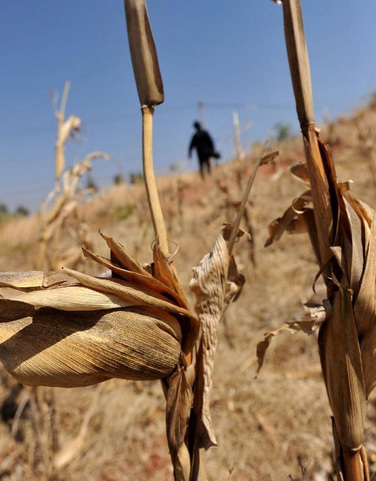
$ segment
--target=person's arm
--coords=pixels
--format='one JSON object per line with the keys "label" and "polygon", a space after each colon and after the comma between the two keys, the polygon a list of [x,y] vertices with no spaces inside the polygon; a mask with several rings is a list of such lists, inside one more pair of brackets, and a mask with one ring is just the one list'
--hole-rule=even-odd
{"label": "person's arm", "polygon": [[195,136],[193,136],[189,146],[188,153],[188,158],[191,158],[193,148],[195,147]]}
{"label": "person's arm", "polygon": [[215,147],[213,139],[210,135],[211,134],[207,134],[208,138],[208,145],[210,146],[210,150],[213,152],[215,151]]}

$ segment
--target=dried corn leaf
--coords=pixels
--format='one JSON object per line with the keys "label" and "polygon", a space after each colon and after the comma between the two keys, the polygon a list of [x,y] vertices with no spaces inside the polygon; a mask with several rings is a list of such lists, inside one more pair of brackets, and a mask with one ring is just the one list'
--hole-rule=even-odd
{"label": "dried corn leaf", "polygon": [[[34,313],[34,307],[30,305],[20,302],[12,300],[12,301],[3,298],[2,292],[0,295],[0,330],[1,328],[1,323],[5,323],[9,321],[13,321],[25,317],[32,316]],[[1,291],[3,292],[3,289],[7,289],[2,287]]]}
{"label": "dried corn leaf", "polygon": [[[374,326],[364,335],[360,344],[363,366],[364,373],[365,391],[367,399],[371,393],[376,385],[376,330]],[[373,319],[375,317],[373,314]]]}
{"label": "dried corn leaf", "polygon": [[311,185],[309,176],[308,167],[306,163],[300,163],[295,165],[290,168],[290,172],[297,178],[304,183],[309,186]]}
{"label": "dried corn leaf", "polygon": [[45,288],[66,283],[72,283],[72,278],[61,272],[27,271],[29,272],[6,272],[0,273],[0,286],[9,287],[13,287],[21,289],[26,289]]}
{"label": "dried corn leaf", "polygon": [[[343,197],[349,202],[360,218],[364,219],[370,230],[371,229],[374,210],[369,206],[365,203],[356,198],[348,189],[344,194]],[[366,240],[368,237],[366,234]]]}
{"label": "dried corn leaf", "polygon": [[330,304],[326,299],[322,305],[310,307],[307,305],[308,314],[304,316],[302,320],[298,321],[287,322],[277,329],[269,332],[264,335],[264,340],[259,342],[256,349],[256,354],[258,366],[257,367],[256,376],[258,375],[263,365],[267,349],[268,349],[273,338],[280,334],[281,332],[286,331],[293,333],[301,331],[309,335],[314,333],[327,319],[331,309]]}
{"label": "dried corn leaf", "polygon": [[222,232],[217,238],[212,252],[204,257],[198,267],[193,268],[193,277],[190,283],[190,288],[196,296],[195,310],[202,326],[202,333],[197,354],[196,367],[195,410],[197,419],[196,438],[197,448],[203,448],[207,449],[211,446],[216,445],[216,440],[212,426],[210,411],[210,393],[211,389],[215,355],[217,344],[217,329],[224,312],[230,302],[237,298],[244,283],[244,278],[237,272],[235,263],[231,263],[231,259],[229,255],[227,245]]}
{"label": "dried corn leaf", "polygon": [[374,325],[374,321],[376,317],[376,233],[376,217],[374,214],[369,241],[364,249],[364,254],[365,258],[360,286],[357,292],[354,308],[354,312],[356,317],[359,335],[363,337],[368,330]]}
{"label": "dried corn leaf", "polygon": [[354,450],[359,448],[363,442],[364,436],[364,425],[366,402],[362,362],[355,320],[353,315],[351,290],[345,288],[335,281],[339,289],[331,296],[332,314],[328,320],[321,326],[319,336],[319,348],[323,374],[339,437],[343,446]]}
{"label": "dried corn leaf", "polygon": [[354,312],[357,323],[358,332],[361,342],[361,347],[367,398],[376,384],[376,289],[376,216],[375,214],[372,223],[371,236],[367,251],[364,272],[359,290],[354,307]]}
{"label": "dried corn leaf", "polygon": [[154,261],[153,266],[153,273],[155,278],[167,286],[176,293],[183,302],[183,306],[187,309],[187,304],[185,298],[185,296],[182,290],[174,272],[167,258],[162,251],[160,247],[159,242],[155,242],[153,250],[153,257]]}
{"label": "dried corn leaf", "polygon": [[173,455],[177,455],[186,435],[193,397],[193,392],[187,382],[184,369],[180,368],[168,378],[168,385],[166,411],[167,438],[170,451]]}
{"label": "dried corn leaf", "polygon": [[[55,289],[50,289],[27,292],[14,291],[11,293],[7,293],[6,298],[10,301],[16,301],[28,304],[38,309],[42,307],[48,307],[65,311],[90,311],[114,309],[121,307],[129,307],[133,305],[137,305],[137,303],[128,302],[114,295],[98,292],[86,287],[78,286],[74,286]],[[3,294],[0,288],[0,296]]]}
{"label": "dried corn leaf", "polygon": [[151,277],[151,275],[139,264],[137,260],[132,257],[125,249],[123,245],[119,243],[112,238],[100,233],[102,237],[106,242],[111,252],[117,260],[119,264],[123,269],[127,270],[147,276]]}
{"label": "dried corn leaf", "polygon": [[134,287],[131,283],[117,279],[108,279],[95,277],[69,269],[64,269],[65,272],[74,278],[86,287],[115,296],[127,302],[131,305],[144,306],[151,306],[177,314],[190,317],[189,311],[163,299],[158,293],[154,292],[150,289]]}
{"label": "dried corn leaf", "polygon": [[293,204],[284,212],[283,216],[273,221],[268,227],[269,236],[265,243],[265,247],[269,246],[274,242],[279,240],[285,232],[292,233],[304,233],[308,231],[306,219],[304,215],[310,207],[312,202],[311,191],[306,191],[291,203]]}
{"label": "dried corn leaf", "polygon": [[[191,351],[198,335],[199,323],[196,318],[189,313],[186,300],[174,273],[166,257],[161,251],[158,243],[155,243],[153,251],[154,260],[153,265],[153,273],[156,277],[152,276],[127,254],[123,247],[112,239],[104,237],[110,246],[114,246],[116,252],[115,257],[119,262],[124,262],[129,269],[135,268],[134,272],[115,265],[111,262],[84,249],[85,254],[95,261],[109,268],[117,275],[125,280],[113,279],[109,280],[103,279],[96,280],[90,276],[86,276],[77,272],[65,270],[75,277],[83,284],[93,289],[97,289],[117,296],[124,300],[130,305],[136,305],[152,307],[168,311],[178,315],[181,322],[181,327],[183,335],[183,352],[187,353]],[[120,285],[121,292],[117,291]]]}
{"label": "dried corn leaf", "polygon": [[364,267],[364,257],[365,253],[364,246],[364,238],[363,234],[365,226],[363,218],[358,215],[351,204],[344,199],[344,205],[346,209],[347,218],[350,230],[350,239],[346,235],[342,242],[345,250],[345,256],[347,267],[347,278],[351,287],[356,294],[358,291]]}
{"label": "dried corn leaf", "polygon": [[83,251],[86,256],[109,269],[118,276],[132,284],[133,286],[142,290],[144,287],[148,292],[152,291],[155,293],[160,295],[160,298],[171,301],[182,307],[186,308],[186,304],[178,294],[160,281],[149,274],[145,275],[140,273],[127,270],[117,266],[107,259],[92,253],[83,247]]}

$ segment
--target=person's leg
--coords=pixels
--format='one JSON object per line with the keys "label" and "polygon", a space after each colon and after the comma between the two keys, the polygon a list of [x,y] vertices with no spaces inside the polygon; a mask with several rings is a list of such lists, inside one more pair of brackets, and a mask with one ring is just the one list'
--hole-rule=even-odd
{"label": "person's leg", "polygon": [[199,157],[199,162],[200,174],[203,181],[204,179],[204,163],[205,165],[204,159],[200,158]]}
{"label": "person's leg", "polygon": [[207,160],[207,162],[206,162],[208,174],[211,175],[211,159],[210,156]]}

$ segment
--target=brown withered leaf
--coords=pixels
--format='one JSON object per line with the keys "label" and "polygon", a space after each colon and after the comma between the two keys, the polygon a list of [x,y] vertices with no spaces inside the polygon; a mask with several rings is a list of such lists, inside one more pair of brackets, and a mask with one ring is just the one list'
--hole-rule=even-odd
{"label": "brown withered leaf", "polygon": [[308,167],[306,163],[298,163],[300,164],[296,164],[290,168],[290,171],[294,177],[295,177],[304,183],[309,186],[311,185],[308,171]]}
{"label": "brown withered leaf", "polygon": [[187,309],[187,305],[184,294],[181,288],[178,280],[173,269],[172,270],[171,265],[168,259],[163,253],[158,242],[155,242],[153,249],[153,257],[154,261],[153,266],[153,273],[155,278],[165,285],[169,287],[172,291],[176,293],[181,302],[183,307]]}
{"label": "brown withered leaf", "polygon": [[111,252],[117,260],[120,267],[126,270],[137,273],[147,276],[151,277],[151,275],[139,264],[137,260],[132,257],[126,250],[122,244],[116,241],[112,238],[105,235],[101,232],[100,234],[107,244]]}
{"label": "brown withered leaf", "polygon": [[257,365],[256,378],[262,368],[264,362],[267,349],[268,349],[273,338],[280,334],[281,332],[286,331],[293,333],[301,331],[309,335],[314,333],[326,320],[330,311],[330,305],[327,301],[321,305],[312,307],[306,306],[308,311],[307,315],[304,316],[302,320],[298,321],[287,322],[285,323],[277,329],[269,332],[264,335],[264,339],[258,343],[256,349]]}
{"label": "brown withered leaf", "polygon": [[45,288],[60,285],[64,283],[72,283],[73,279],[62,272],[53,272],[31,271],[26,272],[2,272],[0,275],[0,287],[11,287],[28,290]]}
{"label": "brown withered leaf", "polygon": [[82,285],[94,290],[115,296],[131,305],[143,307],[151,307],[175,314],[189,322],[195,327],[198,323],[196,319],[192,316],[188,310],[161,298],[159,294],[145,288],[141,289],[137,286],[132,287],[131,283],[117,279],[108,279],[95,277],[68,269],[64,269],[68,274],[78,280]]}
{"label": "brown withered leaf", "polygon": [[87,258],[89,258],[109,269],[117,275],[119,279],[122,279],[129,282],[133,286],[139,289],[145,289],[150,292],[151,291],[160,296],[160,298],[171,301],[171,300],[182,307],[186,308],[186,304],[178,294],[165,284],[159,280],[153,277],[145,270],[146,275],[142,273],[131,271],[120,267],[104,257],[97,255],[84,248],[82,250]]}
{"label": "brown withered leaf", "polygon": [[187,382],[184,369],[180,367],[168,378],[168,385],[166,411],[167,436],[170,453],[178,454],[179,450],[183,443],[187,430],[188,422],[190,414],[193,397],[193,393],[191,388]]}
{"label": "brown withered leaf", "polygon": [[[81,286],[69,286],[56,289],[37,290],[29,292],[23,292],[16,290],[7,293],[6,298],[10,301],[16,301],[28,304],[36,309],[47,307],[67,311],[90,311],[116,309],[120,307],[129,307],[136,304],[124,300],[114,295],[99,292],[89,288]],[[0,287],[0,297],[2,294],[2,290]]]}
{"label": "brown withered leaf", "polygon": [[350,449],[358,449],[364,441],[364,427],[366,400],[362,361],[355,320],[352,305],[352,293],[349,289],[344,287],[334,279],[338,287],[331,297],[332,314],[326,322],[321,326],[319,334],[319,350],[323,374],[331,407],[334,416],[337,431],[342,444]]}
{"label": "brown withered leaf", "polygon": [[210,410],[210,393],[212,386],[215,355],[217,344],[217,331],[219,323],[228,305],[238,297],[244,283],[244,277],[237,272],[236,265],[229,255],[227,245],[222,232],[217,237],[212,253],[205,255],[198,267],[193,268],[193,277],[190,283],[190,288],[196,296],[195,310],[202,326],[202,332],[197,354],[196,365],[195,403],[194,408],[197,420],[196,435],[196,447],[207,449],[216,444],[216,440],[212,425]]}
{"label": "brown withered leaf", "polygon": [[366,392],[366,396],[368,397],[376,385],[376,289],[376,216],[375,214],[372,223],[371,236],[367,252],[364,271],[358,294],[354,306],[354,312],[361,341],[360,346],[362,354]]}
{"label": "brown withered leaf", "polygon": [[347,281],[355,293],[358,291],[364,267],[364,257],[365,253],[364,248],[364,237],[362,233],[367,226],[362,217],[360,217],[354,209],[350,202],[343,198],[345,209],[346,207],[347,220],[349,224],[349,237],[344,236],[343,241],[344,257],[346,265],[346,275]]}
{"label": "brown withered leaf", "polygon": [[307,222],[304,214],[311,208],[312,199],[311,195],[311,191],[306,191],[293,201],[290,207],[284,212],[283,216],[273,221],[268,227],[269,236],[265,243],[265,247],[269,246],[274,242],[279,240],[285,232],[298,234],[308,232]]}
{"label": "brown withered leaf", "polygon": [[362,337],[374,326],[376,318],[376,223],[376,215],[374,215],[371,229],[369,242],[366,250],[364,253],[365,256],[364,269],[354,305],[354,311],[357,321],[358,329],[359,333]]}
{"label": "brown withered leaf", "polygon": [[278,157],[279,153],[279,151],[274,151],[267,154],[263,155],[260,162],[260,166],[263,165],[265,165],[274,160]]}

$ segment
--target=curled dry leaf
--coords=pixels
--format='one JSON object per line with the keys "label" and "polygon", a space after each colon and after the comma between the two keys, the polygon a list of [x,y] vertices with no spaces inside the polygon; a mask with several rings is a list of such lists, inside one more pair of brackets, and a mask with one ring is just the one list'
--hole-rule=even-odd
{"label": "curled dry leaf", "polygon": [[6,369],[23,384],[71,387],[97,383],[113,377],[129,379],[161,379],[171,375],[183,361],[183,353],[189,353],[198,335],[199,321],[189,312],[185,300],[180,294],[174,272],[156,243],[154,250],[155,277],[151,275],[126,252],[123,246],[112,239],[103,236],[112,251],[114,262],[85,251],[88,256],[116,273],[116,277],[107,278],[95,277],[67,269],[60,273],[4,273],[0,275],[0,358]]}
{"label": "curled dry leaf", "polygon": [[195,310],[202,326],[202,332],[197,353],[196,368],[195,408],[197,420],[196,437],[197,448],[203,448],[207,449],[211,446],[216,445],[216,440],[212,426],[209,406],[215,355],[217,344],[217,331],[219,322],[230,303],[238,298],[244,283],[244,276],[238,273],[234,259],[229,254],[227,245],[224,235],[228,235],[228,229],[224,228],[217,238],[212,252],[204,257],[198,267],[193,268],[193,277],[190,283],[190,288],[196,296]]}
{"label": "curled dry leaf", "polygon": [[278,241],[285,231],[292,234],[304,233],[308,232],[307,220],[305,215],[309,209],[312,211],[312,203],[311,190],[305,192],[300,196],[293,200],[292,204],[285,212],[282,217],[275,220],[268,226],[269,237],[265,243],[265,247],[270,246],[274,241]]}
{"label": "curled dry leaf", "polygon": [[288,331],[292,333],[299,331],[301,331],[309,335],[313,334],[326,320],[331,312],[331,308],[330,303],[325,299],[322,305],[311,306],[306,305],[307,313],[302,320],[287,322],[277,329],[269,332],[264,335],[264,339],[257,344],[256,353],[258,367],[257,367],[256,378],[263,365],[267,349],[269,348],[272,339],[284,331]]}

